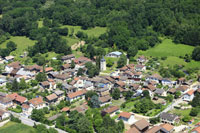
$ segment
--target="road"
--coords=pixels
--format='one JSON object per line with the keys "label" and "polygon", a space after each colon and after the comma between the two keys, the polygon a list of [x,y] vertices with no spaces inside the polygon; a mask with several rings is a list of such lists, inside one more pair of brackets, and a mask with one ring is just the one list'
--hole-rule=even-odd
{"label": "road", "polygon": [[158,117],[161,113],[170,111],[172,109],[176,106],[177,106],[181,103],[183,102],[183,98],[184,94],[191,90],[192,89],[196,90],[197,89],[198,89],[197,85],[198,87],[200,84],[199,82],[196,82],[194,83],[190,86],[190,90],[189,88],[179,99],[177,99],[170,104],[167,108],[155,116],[153,117]]}
{"label": "road", "polygon": [[[30,126],[34,126],[34,122],[36,125],[41,124],[43,123],[37,122],[35,121],[20,115],[21,114],[19,114],[9,111],[13,116],[14,114],[14,116],[19,118],[23,124]],[[50,128],[50,127],[54,128],[60,133],[68,133],[60,129],[56,128],[53,126],[49,126],[45,124],[42,125],[44,125],[48,128]]]}

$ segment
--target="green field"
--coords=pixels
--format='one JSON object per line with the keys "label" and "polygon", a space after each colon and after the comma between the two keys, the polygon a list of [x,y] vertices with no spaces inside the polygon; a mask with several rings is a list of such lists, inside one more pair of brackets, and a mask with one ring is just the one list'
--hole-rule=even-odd
{"label": "green field", "polygon": [[36,133],[35,129],[34,128],[23,124],[13,122],[9,122],[7,123],[2,127],[0,127],[0,133]]}
{"label": "green field", "polygon": [[43,26],[43,21],[38,21],[38,28],[44,27]]}
{"label": "green field", "polygon": [[61,28],[67,27],[69,29],[69,33],[71,33],[71,29],[73,28],[74,30],[74,34],[75,34],[79,31],[81,31],[85,33],[90,37],[98,37],[102,34],[106,32],[107,28],[103,27],[99,27],[91,28],[87,30],[85,30],[81,29],[81,26],[73,26],[69,25],[65,25],[60,27],[63,27]]}
{"label": "green field", "polygon": [[195,47],[187,45],[181,44],[177,44],[173,43],[171,39],[164,39],[162,43],[155,46],[155,47],[148,49],[150,50],[144,51],[139,51],[136,57],[140,55],[144,55],[148,57],[167,57],[167,59],[165,60],[160,60],[161,63],[165,66],[178,64],[179,65],[183,65],[186,67],[184,68],[194,67],[192,68],[198,67],[200,66],[200,62],[197,62],[193,60],[190,60],[192,61],[188,63],[184,61],[185,60],[178,57],[181,56],[185,56],[185,54],[191,55],[194,48]]}
{"label": "green field", "polygon": [[80,41],[78,38],[72,38],[67,36],[63,36],[63,38],[67,40],[68,47],[69,46],[71,46],[76,43]]}
{"label": "green field", "polygon": [[149,49],[150,50],[144,51],[139,51],[139,54],[142,54],[146,56],[162,57],[167,56],[177,56],[175,57],[184,56],[186,54],[191,54],[194,48],[193,46],[185,45],[181,44],[177,44],[173,43],[171,39],[164,39],[162,43],[157,45],[157,46],[154,47]]}
{"label": "green field", "polygon": [[13,36],[15,37],[11,36],[11,38],[4,42],[5,43],[0,44],[0,48],[6,48],[6,46],[7,42],[12,41],[16,43],[17,44],[17,48],[13,53],[14,55],[18,55],[23,54],[24,50],[25,52],[28,47],[29,46],[33,46],[34,45],[36,41],[30,40],[29,38],[22,36]]}

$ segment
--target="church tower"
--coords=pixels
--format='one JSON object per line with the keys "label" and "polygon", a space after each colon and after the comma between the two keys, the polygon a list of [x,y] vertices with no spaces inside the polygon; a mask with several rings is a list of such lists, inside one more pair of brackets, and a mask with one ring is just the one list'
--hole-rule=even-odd
{"label": "church tower", "polygon": [[103,56],[102,59],[100,61],[100,69],[101,71],[105,71],[106,69],[106,61]]}

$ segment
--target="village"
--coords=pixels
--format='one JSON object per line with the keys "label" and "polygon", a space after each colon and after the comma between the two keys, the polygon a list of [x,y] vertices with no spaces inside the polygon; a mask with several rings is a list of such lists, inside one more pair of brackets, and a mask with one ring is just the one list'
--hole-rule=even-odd
{"label": "village", "polygon": [[[139,56],[134,64],[128,64],[109,73],[104,74],[107,69],[106,59],[103,56],[100,61],[100,74],[91,78],[86,74],[87,70],[85,64],[89,62],[95,64],[96,62],[86,57],[79,57],[77,58],[72,54],[60,57],[64,64],[61,66],[60,71],[56,71],[53,67],[45,66],[40,66],[36,64],[32,65],[24,65],[17,61],[15,61],[15,56],[9,56],[2,58],[0,63],[5,67],[1,70],[0,81],[0,121],[8,120],[11,115],[17,117],[25,124],[32,126],[39,120],[33,118],[35,112],[42,109],[49,110],[44,116],[48,121],[48,123],[42,123],[51,126],[55,126],[57,118],[63,113],[67,116],[72,111],[76,111],[83,114],[91,107],[91,104],[101,110],[101,116],[108,115],[116,121],[122,120],[125,125],[125,133],[164,133],[183,132],[200,133],[200,118],[194,117],[186,118],[179,112],[192,109],[191,103],[196,96],[200,94],[200,76],[196,78],[196,81],[185,79],[187,78],[182,77],[176,80],[164,78],[158,73],[150,73],[147,69],[148,58],[144,56]],[[114,58],[119,58],[123,53],[118,51],[114,51],[107,54],[105,57]],[[20,87],[24,87],[26,89],[20,89]],[[59,132],[65,132],[60,130],[59,130]]]}

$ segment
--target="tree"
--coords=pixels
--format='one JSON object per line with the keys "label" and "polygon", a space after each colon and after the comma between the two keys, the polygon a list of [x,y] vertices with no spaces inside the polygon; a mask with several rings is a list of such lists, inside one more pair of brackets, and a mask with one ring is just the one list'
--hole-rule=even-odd
{"label": "tree", "polygon": [[126,100],[130,100],[132,98],[133,94],[133,92],[131,91],[126,91],[128,92],[124,92],[124,96]]}
{"label": "tree", "polygon": [[85,95],[85,99],[88,100],[94,96],[94,95],[98,96],[98,94],[94,91],[90,90],[92,91],[87,91],[87,93]]}
{"label": "tree", "polygon": [[45,120],[45,116],[43,115],[45,115],[42,109],[37,110],[39,109],[33,109],[31,116],[31,120],[32,119],[38,122],[44,122]]}
{"label": "tree", "polygon": [[83,76],[84,74],[84,70],[81,68],[79,68],[77,74],[77,76]]}
{"label": "tree", "polygon": [[133,57],[137,54],[138,50],[137,46],[132,45],[132,47],[131,45],[127,52],[127,56],[128,58]]}
{"label": "tree", "polygon": [[158,117],[154,118],[150,118],[150,123],[153,124],[158,124],[156,123],[160,122],[160,118]]}
{"label": "tree", "polygon": [[78,118],[77,124],[77,128],[79,133],[93,133],[93,130],[91,121],[88,120],[87,117],[84,116],[82,117],[79,119]]}
{"label": "tree", "polygon": [[186,116],[183,117],[182,121],[185,122],[189,122],[191,119],[191,117],[186,115]]}
{"label": "tree", "polygon": [[106,66],[108,67],[112,67],[114,64],[114,62],[109,58],[106,62]]}
{"label": "tree", "polygon": [[180,91],[176,91],[175,93],[175,97],[174,95],[175,99],[176,99],[180,97],[181,96],[181,92]]}
{"label": "tree", "polygon": [[117,67],[120,68],[126,65],[127,61],[127,57],[123,54],[122,54],[119,59],[117,63]]}
{"label": "tree", "polygon": [[117,88],[115,88],[112,94],[112,98],[116,100],[118,100],[120,97],[120,90]]}
{"label": "tree", "polygon": [[20,81],[19,86],[19,88],[23,90],[26,89],[27,89],[28,86],[27,85],[23,77]]}
{"label": "tree", "polygon": [[174,97],[172,96],[174,95],[169,94],[168,96],[167,94],[166,100],[170,102],[172,102]]}
{"label": "tree", "polygon": [[142,96],[149,99],[151,98],[148,90],[144,90],[142,93]]}
{"label": "tree", "polygon": [[20,87],[19,89],[19,84],[15,78],[14,81],[13,80],[11,90],[15,92],[19,91]]}
{"label": "tree", "polygon": [[192,108],[192,110],[190,112],[190,116],[197,116],[200,111],[199,112],[200,108],[198,107],[194,107],[196,108]]}
{"label": "tree", "polygon": [[125,127],[124,123],[121,119],[119,122],[118,120],[117,127],[117,128],[119,132],[123,132],[123,131]]}
{"label": "tree", "polygon": [[70,68],[73,69],[75,68],[75,63],[73,59],[71,62],[71,64]]}
{"label": "tree", "polygon": [[11,52],[15,50],[16,50],[17,46],[13,41],[9,41],[6,45],[7,49]]}
{"label": "tree", "polygon": [[47,80],[47,77],[45,73],[43,72],[41,72],[36,75],[36,79],[38,82],[42,82]]}
{"label": "tree", "polygon": [[192,58],[197,61],[200,61],[200,46],[198,46],[193,50],[192,54]]}
{"label": "tree", "polygon": [[200,94],[198,93],[196,93],[194,98],[193,99],[191,103],[192,106],[195,107],[200,106],[200,101],[199,103],[200,99]]}
{"label": "tree", "polygon": [[93,95],[89,101],[88,100],[88,105],[92,108],[99,108],[100,107],[100,103],[99,98],[97,95]]}

